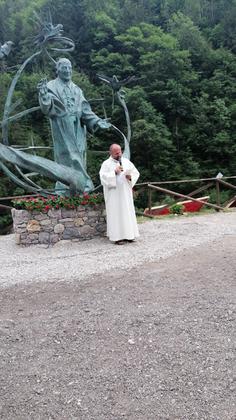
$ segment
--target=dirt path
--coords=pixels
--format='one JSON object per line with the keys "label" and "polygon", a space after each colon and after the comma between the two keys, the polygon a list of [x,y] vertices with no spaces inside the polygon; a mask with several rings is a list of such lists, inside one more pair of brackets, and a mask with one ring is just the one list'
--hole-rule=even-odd
{"label": "dirt path", "polygon": [[236,244],[236,234],[231,234],[187,250],[182,250],[175,255],[162,260],[146,263],[130,270],[112,270],[102,275],[85,277],[79,282],[41,282],[26,285],[20,284],[2,289],[0,299],[1,314],[0,327],[0,418],[6,420],[46,419],[113,420],[190,420],[194,419],[215,420],[236,420],[236,262],[235,254]]}

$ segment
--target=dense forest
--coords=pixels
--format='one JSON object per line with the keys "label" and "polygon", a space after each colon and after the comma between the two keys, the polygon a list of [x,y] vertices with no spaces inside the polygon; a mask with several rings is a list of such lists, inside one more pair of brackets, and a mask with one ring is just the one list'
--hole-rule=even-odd
{"label": "dense forest", "polygon": [[[10,82],[20,64],[35,51],[34,38],[37,33],[34,16],[35,11],[42,16],[50,9],[54,24],[63,23],[64,35],[74,40],[76,47],[74,52],[63,54],[72,60],[74,70],[73,79],[83,90],[93,109],[103,118],[104,111],[98,98],[104,98],[107,115],[115,125],[125,132],[126,128],[123,111],[117,103],[113,110],[111,89],[100,82],[96,74],[115,75],[120,79],[135,75],[137,79],[125,88],[127,105],[130,113],[132,128],[131,150],[132,158],[141,173],[141,181],[152,181],[215,176],[220,170],[224,175],[236,175],[236,25],[236,0],[56,0],[0,0],[0,42],[14,41],[13,49],[6,62],[1,61],[0,76],[0,116],[3,111],[4,103]],[[11,124],[10,143],[18,145],[33,144],[51,146],[50,130],[47,119],[39,111]],[[44,56],[29,66],[17,86],[15,96],[22,99],[21,110],[38,105],[36,85],[42,77],[50,78],[55,74],[53,67]],[[114,132],[110,131],[89,137],[89,171],[96,184],[98,170],[101,162],[105,157],[109,144],[121,141]],[[15,186],[2,175],[0,182],[0,196],[21,193],[20,188]]]}

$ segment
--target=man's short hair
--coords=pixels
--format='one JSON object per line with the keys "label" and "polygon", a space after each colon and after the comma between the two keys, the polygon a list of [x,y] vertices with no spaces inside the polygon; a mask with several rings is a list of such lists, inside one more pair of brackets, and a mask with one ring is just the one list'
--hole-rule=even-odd
{"label": "man's short hair", "polygon": [[122,147],[118,144],[114,143],[111,145],[110,144],[109,151],[111,154],[112,150],[114,147],[115,146]]}

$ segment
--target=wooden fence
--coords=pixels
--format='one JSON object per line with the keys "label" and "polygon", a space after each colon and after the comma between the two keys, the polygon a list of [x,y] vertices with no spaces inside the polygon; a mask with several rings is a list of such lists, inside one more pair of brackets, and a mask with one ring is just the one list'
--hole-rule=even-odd
{"label": "wooden fence", "polygon": [[[153,194],[154,190],[169,196],[177,197],[176,203],[178,203],[180,199],[195,201],[195,202],[202,203],[206,206],[213,208],[217,211],[223,210],[227,208],[236,200],[236,196],[232,195],[230,199],[223,203],[221,191],[228,189],[235,191],[236,187],[232,182],[236,181],[236,176],[232,176],[226,177],[219,175],[217,177],[213,178],[189,179],[181,180],[164,181],[154,182],[149,182],[139,183],[135,185],[138,190],[148,190],[148,209],[150,212],[153,204]],[[171,189],[167,189],[166,186],[186,184],[194,184],[192,183],[200,184],[204,184],[187,194],[182,194],[175,190]],[[214,188],[216,192],[216,203],[212,203],[200,200],[195,197],[196,196],[201,193],[201,194],[210,188]],[[167,203],[163,208],[169,206]]]}
{"label": "wooden fence", "polygon": [[[196,201],[201,203],[202,201],[194,197],[196,196],[204,191],[208,190],[210,188],[215,188],[216,192],[216,203],[202,202],[207,206],[213,208],[217,211],[223,210],[227,208],[231,202],[235,199],[236,201],[236,195],[232,195],[232,197],[224,203],[222,203],[221,194],[221,190],[222,188],[231,190],[236,191],[236,185],[232,184],[234,179],[236,183],[236,176],[232,176],[226,177],[222,176],[218,176],[214,178],[191,179],[179,180],[164,181],[152,182],[148,182],[140,183],[136,184],[135,188],[139,190],[148,190],[148,209],[151,210],[153,203],[153,192],[157,191],[166,195],[177,197],[176,204],[181,199]],[[193,183],[200,184],[204,184],[188,194],[182,194],[177,191],[170,189],[164,187],[170,185],[193,184]],[[0,208],[10,211],[12,207],[3,203],[17,198],[37,196],[38,195],[34,193],[30,195],[0,197]],[[166,203],[166,208],[168,205]]]}

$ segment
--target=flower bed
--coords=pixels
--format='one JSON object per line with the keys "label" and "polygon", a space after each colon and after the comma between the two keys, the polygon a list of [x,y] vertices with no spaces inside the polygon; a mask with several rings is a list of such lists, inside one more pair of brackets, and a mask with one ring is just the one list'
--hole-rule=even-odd
{"label": "flower bed", "polygon": [[69,209],[74,209],[80,206],[85,206],[89,205],[93,206],[97,204],[101,204],[103,201],[103,194],[89,194],[85,193],[82,195],[76,195],[72,197],[66,197],[53,195],[45,197],[41,196],[31,197],[24,197],[13,200],[12,201],[14,208],[20,209],[24,209],[29,211],[33,211],[33,210],[41,212],[46,212],[53,208],[56,209],[62,208]]}
{"label": "flower bed", "polygon": [[106,231],[105,212],[103,198],[102,194],[84,194],[83,196],[65,197],[52,196],[48,197],[33,197],[14,200],[14,204],[15,208],[12,210],[13,224],[16,239],[16,243],[27,246],[34,244],[45,244],[50,245],[62,240],[69,240],[80,241],[92,238],[96,236],[104,236]]}

